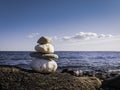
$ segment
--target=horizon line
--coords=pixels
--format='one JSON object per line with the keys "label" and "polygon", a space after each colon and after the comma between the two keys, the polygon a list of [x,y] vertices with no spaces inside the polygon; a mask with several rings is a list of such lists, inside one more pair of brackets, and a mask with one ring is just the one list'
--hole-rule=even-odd
{"label": "horizon line", "polygon": [[[61,50],[57,50],[54,52],[120,52],[120,51],[107,51],[109,50],[104,51],[100,50],[102,51],[95,50],[91,51],[93,50],[87,50],[89,51],[85,50],[83,50],[79,51],[81,50],[76,51],[75,49],[75,51],[71,51],[67,50],[65,51]],[[27,51],[22,50],[24,51],[17,51],[15,50],[11,51],[3,50],[5,51],[0,51],[1,52],[37,52],[35,51],[30,50],[32,51],[25,50]]]}

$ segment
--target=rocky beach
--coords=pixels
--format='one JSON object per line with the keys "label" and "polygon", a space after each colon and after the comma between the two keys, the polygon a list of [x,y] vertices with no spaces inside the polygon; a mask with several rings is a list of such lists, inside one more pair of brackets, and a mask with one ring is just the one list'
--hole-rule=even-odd
{"label": "rocky beach", "polygon": [[76,77],[67,73],[64,73],[56,72],[48,74],[44,74],[38,73],[32,70],[26,70],[11,66],[0,66],[0,90],[96,90],[101,87],[101,82],[98,78],[94,77]]}
{"label": "rocky beach", "polygon": [[55,72],[47,74],[39,73],[33,70],[28,70],[20,68],[16,66],[1,65],[0,68],[0,90],[120,90],[120,85],[119,87],[120,79],[120,75],[117,76],[104,79],[104,80],[97,77],[93,76],[86,75],[80,76],[71,75],[70,73],[66,72],[63,73],[59,72]]}

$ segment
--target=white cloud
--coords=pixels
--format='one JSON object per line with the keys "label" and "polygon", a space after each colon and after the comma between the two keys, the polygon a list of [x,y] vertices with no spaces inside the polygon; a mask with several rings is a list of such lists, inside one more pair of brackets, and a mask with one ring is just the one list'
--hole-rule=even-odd
{"label": "white cloud", "polygon": [[113,38],[108,38],[112,36],[110,35],[106,35],[106,39],[105,36],[103,38],[105,39],[101,39],[97,37],[97,39],[83,40],[84,39],[80,40],[82,39],[78,40],[75,40],[71,39],[73,40],[69,39],[72,41],[64,41],[66,40],[62,41],[54,41],[57,42],[53,45],[55,45],[55,50],[62,51],[60,50],[65,51],[120,51],[120,37],[119,35],[115,35],[111,37]]}
{"label": "white cloud", "polygon": [[30,38],[33,38],[39,35],[39,33],[32,33],[26,37]]}
{"label": "white cloud", "polygon": [[73,38],[72,37],[66,36],[65,36],[61,39],[65,40],[69,40]]}
{"label": "white cloud", "polygon": [[72,36],[65,36],[61,39],[64,40],[88,40],[98,38],[96,39],[103,38],[110,38],[114,36],[110,34],[100,34],[89,32],[80,32]]}

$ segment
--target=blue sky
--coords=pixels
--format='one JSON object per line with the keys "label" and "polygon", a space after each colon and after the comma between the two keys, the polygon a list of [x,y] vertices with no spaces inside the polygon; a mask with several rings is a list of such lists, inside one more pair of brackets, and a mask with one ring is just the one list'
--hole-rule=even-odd
{"label": "blue sky", "polygon": [[29,51],[34,50],[34,46],[38,43],[35,42],[42,36],[48,36],[53,38],[53,45],[55,46],[55,50],[80,51],[120,51],[120,0],[0,0],[0,50],[3,51]]}

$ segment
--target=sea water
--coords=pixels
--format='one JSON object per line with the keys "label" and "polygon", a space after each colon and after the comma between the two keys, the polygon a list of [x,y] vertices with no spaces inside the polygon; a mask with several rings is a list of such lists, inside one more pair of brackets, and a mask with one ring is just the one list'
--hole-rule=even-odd
{"label": "sea water", "polygon": [[[58,61],[57,59],[56,61],[58,65],[58,69],[70,68],[74,69],[91,70],[101,70],[105,71],[112,70],[118,70],[119,72],[120,68],[120,52],[104,51],[96,51],[98,52],[94,51],[56,51],[55,54],[57,54],[59,57]],[[14,51],[0,51],[0,65],[12,65],[19,66],[23,68],[30,69],[30,64],[32,60],[32,56],[31,58],[29,54],[32,52]]]}

